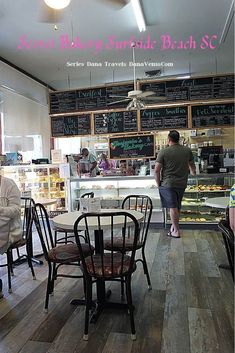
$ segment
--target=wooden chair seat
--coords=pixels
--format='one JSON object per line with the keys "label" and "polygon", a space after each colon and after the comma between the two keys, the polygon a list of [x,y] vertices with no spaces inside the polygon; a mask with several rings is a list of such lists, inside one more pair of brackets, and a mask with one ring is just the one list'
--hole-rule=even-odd
{"label": "wooden chair seat", "polygon": [[[123,242],[123,237],[115,237],[115,238],[112,244],[110,240],[110,239],[104,241],[104,248],[107,250],[111,251],[111,250],[115,251],[124,252],[128,252],[132,250],[133,246],[133,240],[134,239],[130,238],[125,239],[125,245]],[[143,245],[143,243],[139,241],[138,240],[136,248],[137,250],[141,248]]]}
{"label": "wooden chair seat", "polygon": [[[77,244],[66,244],[64,245],[60,245],[53,248],[48,252],[48,257],[51,262],[61,263],[72,262],[79,262],[80,258],[78,249]],[[82,247],[84,252],[88,257],[91,253],[88,244],[83,244]],[[94,253],[94,249],[93,247],[93,251]]]}
{"label": "wooden chair seat", "polygon": [[19,240],[18,241],[11,244],[8,249],[12,250],[15,249],[22,247],[26,245],[27,241],[25,238],[23,238]]}
{"label": "wooden chair seat", "polygon": [[[95,277],[105,277],[106,279],[110,278],[119,277],[122,273],[122,277],[129,272],[130,267],[130,263],[131,259],[129,255],[122,255],[121,253],[117,253],[113,254],[107,253],[102,256],[102,257],[98,254],[92,257],[88,257],[85,259],[87,270],[90,276]],[[134,264],[133,273],[137,266]],[[83,269],[82,264],[80,269]]]}

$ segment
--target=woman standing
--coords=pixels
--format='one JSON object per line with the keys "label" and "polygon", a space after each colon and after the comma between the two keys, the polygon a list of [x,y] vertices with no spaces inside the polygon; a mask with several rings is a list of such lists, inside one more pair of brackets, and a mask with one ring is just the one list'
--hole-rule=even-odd
{"label": "woman standing", "polygon": [[104,153],[102,153],[101,156],[101,160],[99,162],[99,168],[103,170],[104,171],[110,170],[115,168],[115,162],[113,160],[109,160],[106,154]]}

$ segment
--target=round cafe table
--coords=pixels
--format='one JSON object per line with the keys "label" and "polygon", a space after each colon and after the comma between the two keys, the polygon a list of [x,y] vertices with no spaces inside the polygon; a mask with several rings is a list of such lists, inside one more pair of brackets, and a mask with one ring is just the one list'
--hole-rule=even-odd
{"label": "round cafe table", "polygon": [[[74,212],[70,212],[59,215],[54,217],[52,221],[55,226],[61,228],[65,230],[69,230],[73,229],[74,224],[77,219],[82,213],[81,211],[72,211]],[[134,210],[112,209],[101,209],[101,212],[121,212],[126,211],[132,215],[136,218],[139,223],[144,217],[143,213]],[[111,219],[106,219],[100,222],[103,228],[108,227],[110,226],[109,221]],[[123,224],[123,219],[121,215],[120,218],[115,218],[115,222],[114,226],[117,226]],[[96,230],[97,224],[91,220],[89,224],[89,228]],[[85,229],[85,223],[80,222],[80,226],[81,230]]]}
{"label": "round cafe table", "polygon": [[[107,301],[107,300],[111,294],[110,290],[106,292],[105,287],[105,281],[99,280],[98,277],[96,281],[97,295],[97,305],[93,303],[94,307],[96,308],[91,318],[91,322],[96,322],[100,314],[104,307],[126,308],[126,304],[120,303],[114,303]],[[73,229],[74,224],[77,219],[82,213],[81,211],[73,211],[75,212],[70,212],[59,215],[53,218],[52,222],[53,222],[55,226],[61,228],[65,230],[69,230]],[[97,222],[97,218],[94,217],[94,219],[90,218],[88,221],[89,228],[94,230],[95,250],[98,254],[100,250],[100,238],[98,242],[98,239],[100,237],[100,233],[98,232],[98,238],[97,236],[97,231],[98,227]],[[132,215],[136,218],[139,223],[144,219],[144,214],[138,211],[133,210],[115,209],[101,209],[100,213],[101,212],[109,213],[114,212],[121,212],[125,211]],[[100,220],[102,229],[110,227],[110,218],[106,217]],[[118,227],[118,225],[123,226],[123,216],[117,216],[114,220],[114,226]],[[77,299],[73,299],[70,304],[77,305],[84,305],[86,301]],[[79,224],[79,230],[85,230],[85,221],[83,224],[82,220]],[[130,219],[130,224],[133,224]]]}

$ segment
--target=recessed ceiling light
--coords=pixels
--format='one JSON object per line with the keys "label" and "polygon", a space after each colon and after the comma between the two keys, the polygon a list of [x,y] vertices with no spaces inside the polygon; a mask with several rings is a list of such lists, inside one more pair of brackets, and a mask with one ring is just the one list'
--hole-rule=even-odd
{"label": "recessed ceiling light", "polygon": [[43,1],[47,4],[46,5],[54,9],[62,9],[66,7],[70,4],[70,0],[45,0]]}

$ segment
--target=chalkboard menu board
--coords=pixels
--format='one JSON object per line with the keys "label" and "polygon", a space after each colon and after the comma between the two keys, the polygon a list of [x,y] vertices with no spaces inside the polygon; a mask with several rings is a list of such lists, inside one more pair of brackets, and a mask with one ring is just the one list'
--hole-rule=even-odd
{"label": "chalkboard menu board", "polygon": [[[50,92],[50,114],[66,113],[83,111],[84,110],[89,111],[110,108],[115,108],[126,107],[126,102],[116,103],[114,102],[118,101],[127,96],[129,91],[133,90],[133,84],[123,84],[121,85],[117,85],[104,87],[81,89],[74,90],[61,92]],[[112,96],[121,96],[119,97],[114,97]]]}
{"label": "chalkboard menu board", "polygon": [[105,108],[106,106],[106,88],[104,87],[102,88],[93,88],[89,89],[77,90],[76,94],[77,98],[77,102],[76,109],[77,111],[84,110],[93,110],[99,108]]}
{"label": "chalkboard menu board", "polygon": [[183,106],[182,107],[178,107],[167,107],[156,109],[149,109],[141,110],[140,114],[141,118],[141,131],[149,131],[162,129],[177,128],[188,128],[188,108]]}
{"label": "chalkboard menu board", "polygon": [[50,114],[63,113],[71,112],[76,111],[76,91],[67,91],[63,92],[58,92],[50,93]]}
{"label": "chalkboard menu board", "polygon": [[155,144],[154,135],[143,135],[141,136],[131,136],[117,137],[113,137],[109,139],[109,154],[111,159],[115,159],[138,158],[148,158],[155,157]]}
{"label": "chalkboard menu board", "polygon": [[157,96],[161,98],[163,102],[165,98],[168,101],[187,101],[207,99],[213,99],[234,98],[234,75],[226,75],[224,76],[216,76],[197,78],[187,79],[171,80],[163,82],[152,82],[141,84],[141,88],[143,91],[148,90],[154,91]]}
{"label": "chalkboard menu board", "polygon": [[94,114],[94,129],[95,129],[94,133],[97,134],[107,134],[127,132],[137,132],[138,128],[137,123],[137,112],[135,111],[120,111],[122,112],[117,112],[98,114]]}
{"label": "chalkboard menu board", "polygon": [[220,125],[218,126],[229,125],[234,125],[234,104],[232,103],[228,103],[224,104],[203,105],[193,106],[192,107],[192,123],[193,127],[202,127],[213,126]]}
{"label": "chalkboard menu board", "polygon": [[68,116],[52,117],[51,120],[51,129],[52,137],[72,136],[75,135],[87,135],[91,134],[91,119],[90,114],[84,114],[82,115],[74,115]]}

